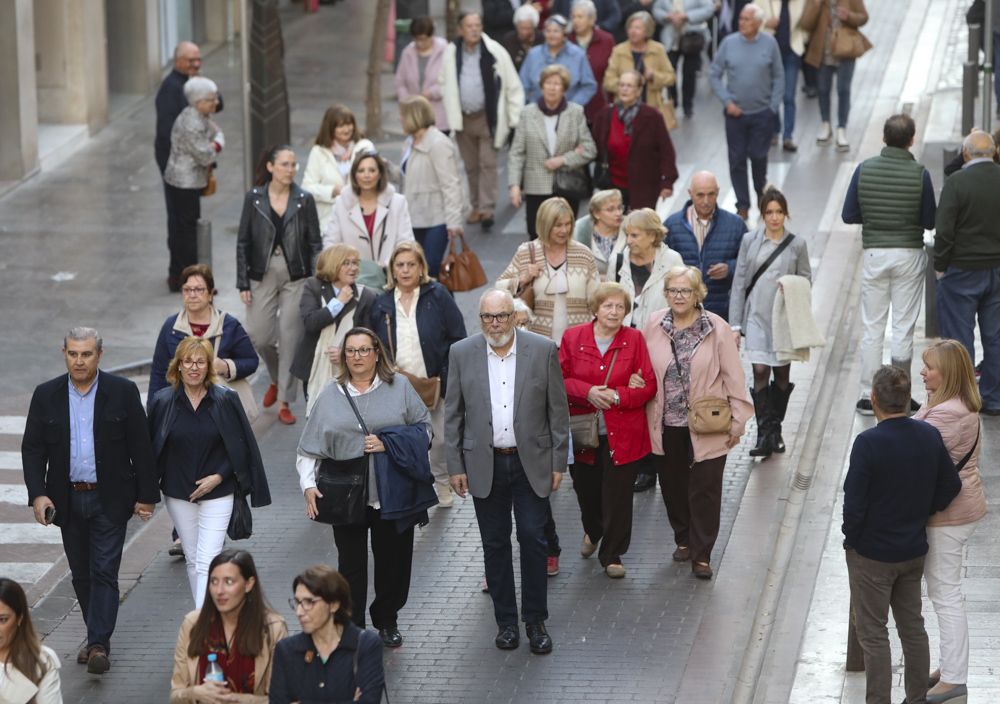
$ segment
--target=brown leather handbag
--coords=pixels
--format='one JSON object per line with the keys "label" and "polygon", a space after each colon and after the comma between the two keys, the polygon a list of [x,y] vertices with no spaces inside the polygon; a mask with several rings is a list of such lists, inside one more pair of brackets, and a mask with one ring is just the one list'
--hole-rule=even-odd
{"label": "brown leather handbag", "polygon": [[838,59],[856,59],[860,57],[873,47],[872,43],[857,28],[841,25],[833,29],[831,40],[831,54]]}
{"label": "brown leather handbag", "polygon": [[217,189],[217,183],[214,171],[214,166],[209,166],[207,181],[201,192],[201,196],[205,197],[213,195]]}
{"label": "brown leather handbag", "polygon": [[385,313],[385,321],[388,341],[393,364],[396,368],[396,372],[407,378],[428,409],[433,410],[437,405],[440,398],[441,382],[440,376],[426,378],[417,376],[401,369],[396,364],[396,355],[393,343],[393,337],[390,313]]}
{"label": "brown leather handbag", "polygon": [[487,278],[479,259],[472,249],[468,246],[464,238],[464,233],[457,236],[461,242],[461,251],[457,251],[454,238],[449,242],[449,250],[440,267],[438,281],[450,291],[455,292],[470,291],[480,287],[487,283]]}

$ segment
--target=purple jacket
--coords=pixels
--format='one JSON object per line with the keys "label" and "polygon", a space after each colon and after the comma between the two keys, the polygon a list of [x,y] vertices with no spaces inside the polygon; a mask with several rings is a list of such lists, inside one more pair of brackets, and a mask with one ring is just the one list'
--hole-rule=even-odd
{"label": "purple jacket", "polygon": [[419,84],[419,74],[418,57],[415,44],[412,42],[403,49],[395,75],[395,82],[399,101],[426,92],[435,113],[436,125],[439,130],[446,131],[449,127],[442,100],[441,86],[439,82],[444,52],[448,42],[440,37],[433,37],[433,50],[425,70],[423,85]]}

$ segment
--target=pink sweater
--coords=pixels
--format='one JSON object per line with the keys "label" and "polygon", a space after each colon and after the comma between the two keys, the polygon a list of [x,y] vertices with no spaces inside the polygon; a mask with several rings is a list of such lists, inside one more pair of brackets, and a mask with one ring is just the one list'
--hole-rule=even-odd
{"label": "pink sweater", "polygon": [[447,41],[440,37],[434,37],[434,46],[425,71],[423,86],[419,81],[418,55],[414,43],[408,44],[401,53],[395,76],[398,100],[402,100],[417,95],[421,95],[425,90],[435,113],[436,125],[439,130],[446,131],[449,127],[442,100],[441,86],[439,80]]}
{"label": "pink sweater", "polygon": [[[938,429],[954,463],[958,465],[976,441],[980,420],[978,414],[970,411],[957,396],[933,407],[922,406],[913,417],[925,421]],[[928,527],[954,526],[971,523],[979,520],[986,514],[987,507],[978,467],[978,461],[982,443],[981,439],[968,462],[959,474],[962,484],[962,490],[945,510],[932,514],[928,522]]]}

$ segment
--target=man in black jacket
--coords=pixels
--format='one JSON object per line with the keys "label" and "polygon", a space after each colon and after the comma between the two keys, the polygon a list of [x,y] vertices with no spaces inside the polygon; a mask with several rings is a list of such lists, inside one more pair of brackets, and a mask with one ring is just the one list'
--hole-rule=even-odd
{"label": "man in black jacket", "polygon": [[928,640],[921,612],[921,581],[927,546],[926,524],[930,515],[947,507],[961,489],[960,478],[937,429],[924,422],[908,418],[910,383],[908,373],[896,367],[883,366],[874,374],[871,398],[878,425],[858,435],[853,445],[848,473],[844,485],[843,530],[851,593],[851,602],[859,642],[864,654],[868,702],[890,702],[892,663],[886,623],[891,606],[904,656],[904,681],[908,702],[925,701],[930,663]]}
{"label": "man in black jacket", "polygon": [[87,628],[87,646],[78,653],[77,662],[87,664],[89,673],[102,674],[109,669],[110,639],[115,626],[119,603],[118,573],[129,519],[134,514],[147,521],[160,498],[146,419],[135,383],[98,370],[103,342],[95,329],[77,326],[65,336],[63,351],[68,373],[38,386],[32,397],[22,443],[22,462],[29,503],[39,524],[59,526],[73,584]]}

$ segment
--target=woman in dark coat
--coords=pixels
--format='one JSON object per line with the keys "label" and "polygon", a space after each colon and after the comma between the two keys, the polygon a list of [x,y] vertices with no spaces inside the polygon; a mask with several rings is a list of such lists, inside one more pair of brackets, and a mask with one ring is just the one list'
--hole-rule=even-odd
{"label": "woman in dark coat", "polygon": [[598,150],[598,164],[607,164],[611,185],[598,183],[599,187],[616,188],[621,191],[626,209],[655,208],[658,197],[670,197],[673,191],[673,185],[678,177],[674,148],[660,112],[640,101],[643,78],[632,70],[623,72],[619,78],[616,101],[594,116],[592,131]]}

